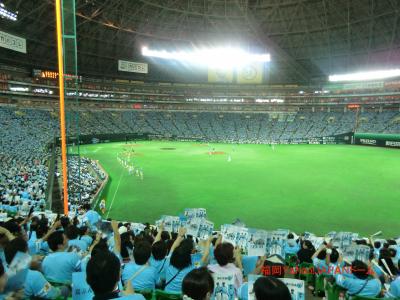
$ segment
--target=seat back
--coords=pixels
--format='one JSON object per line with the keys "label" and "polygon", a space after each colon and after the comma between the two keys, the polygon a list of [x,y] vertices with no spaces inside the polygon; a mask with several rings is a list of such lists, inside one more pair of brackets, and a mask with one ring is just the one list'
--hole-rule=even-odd
{"label": "seat back", "polygon": [[140,294],[143,295],[146,300],[151,300],[153,297],[153,291],[149,289],[145,289],[147,290],[135,290],[135,292]]}
{"label": "seat back", "polygon": [[180,300],[182,299],[182,295],[177,293],[172,293],[157,289],[156,291],[155,289],[155,299],[158,300]]}

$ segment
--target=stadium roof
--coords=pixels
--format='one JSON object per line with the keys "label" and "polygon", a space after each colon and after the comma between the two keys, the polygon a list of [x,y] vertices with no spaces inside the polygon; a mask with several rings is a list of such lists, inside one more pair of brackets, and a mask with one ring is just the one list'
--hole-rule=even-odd
{"label": "stadium roof", "polygon": [[[396,0],[77,0],[77,18],[79,65],[80,72],[85,73],[112,74],[116,72],[115,63],[116,59],[125,59],[140,60],[139,52],[142,45],[150,43],[160,47],[175,46],[219,45],[226,43],[243,45],[247,48],[271,53],[272,58],[269,82],[277,83],[309,82],[313,80],[326,79],[329,74],[347,72],[377,68],[393,67],[394,63],[400,61],[400,1]],[[27,39],[28,55],[12,53],[8,50],[0,49],[0,61],[8,63],[22,63],[32,67],[55,67],[55,36],[54,1],[46,0],[2,0],[6,7],[18,12],[18,21],[14,22],[0,18],[0,30],[21,36]]]}

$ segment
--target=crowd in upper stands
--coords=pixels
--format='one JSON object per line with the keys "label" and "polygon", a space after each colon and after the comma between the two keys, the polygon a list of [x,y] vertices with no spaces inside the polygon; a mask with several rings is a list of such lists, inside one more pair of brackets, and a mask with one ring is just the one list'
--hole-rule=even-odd
{"label": "crowd in upper stands", "polygon": [[[72,121],[67,123],[67,130],[69,134],[76,135],[79,126],[79,133],[85,135],[91,134],[134,133],[143,133],[164,136],[174,136],[184,138],[196,138],[211,141],[229,141],[243,143],[250,143],[285,142],[289,140],[296,140],[336,135],[350,132],[354,130],[361,132],[386,133],[400,133],[400,111],[366,112],[360,113],[356,123],[356,112],[352,111],[342,112],[335,111],[258,113],[239,113],[150,111],[127,110],[123,111],[108,111],[84,110],[70,112]],[[0,114],[2,122],[1,130],[6,134],[0,138],[0,143],[6,152],[23,150],[28,148],[40,151],[53,137],[58,135],[59,129],[58,119],[49,111],[36,109],[22,110],[0,107]],[[8,149],[12,142],[19,142],[16,149]],[[18,128],[17,137],[11,134],[13,128]],[[79,119],[79,125],[74,121]]]}

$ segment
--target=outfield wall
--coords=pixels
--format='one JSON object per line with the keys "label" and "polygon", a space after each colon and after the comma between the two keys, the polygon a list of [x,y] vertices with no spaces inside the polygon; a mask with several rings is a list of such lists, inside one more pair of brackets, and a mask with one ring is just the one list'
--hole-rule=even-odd
{"label": "outfield wall", "polygon": [[360,145],[374,146],[385,147],[396,148],[400,148],[400,134],[386,134],[366,133],[355,133],[354,138],[355,144]]}
{"label": "outfield wall", "polygon": [[[191,138],[171,135],[171,136],[158,135],[154,134],[133,134],[105,134],[81,135],[79,138],[79,144],[90,144],[114,142],[123,142],[143,140],[160,140],[183,141],[188,141],[208,143],[208,142],[217,143],[231,143],[235,144],[239,141],[231,140],[207,140],[201,137],[195,137]],[[291,139],[285,139],[257,142],[260,144],[268,144],[272,143],[285,144],[352,144],[353,133],[352,132],[331,136]],[[76,145],[78,141],[75,137],[68,137],[68,145]],[[247,144],[248,143],[258,143],[253,141],[242,141],[241,143]],[[57,145],[60,145],[60,140],[57,138]]]}

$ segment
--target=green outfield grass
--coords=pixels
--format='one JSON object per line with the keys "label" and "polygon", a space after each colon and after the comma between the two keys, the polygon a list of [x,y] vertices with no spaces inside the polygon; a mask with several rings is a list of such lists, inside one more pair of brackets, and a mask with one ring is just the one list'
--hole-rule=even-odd
{"label": "green outfield grass", "polygon": [[[110,182],[105,195],[109,216],[116,219],[143,222],[153,222],[164,214],[177,215],[188,207],[203,207],[207,209],[208,218],[218,226],[225,223],[230,223],[238,217],[250,227],[269,229],[286,228],[299,232],[310,231],[320,235],[332,231],[354,231],[366,235],[382,230],[385,236],[399,235],[400,221],[400,150],[372,147],[341,145],[277,145],[274,151],[268,145],[246,145],[212,144],[215,150],[226,154],[208,155],[208,145],[185,142],[139,142],[134,146],[121,143],[98,144],[81,146],[81,153],[85,156],[98,160],[110,176]],[[129,174],[116,159],[118,154],[130,148],[134,149],[133,163],[143,168],[144,179]],[[233,159],[228,163],[228,154]],[[174,148],[169,150],[162,150],[162,148]]]}

